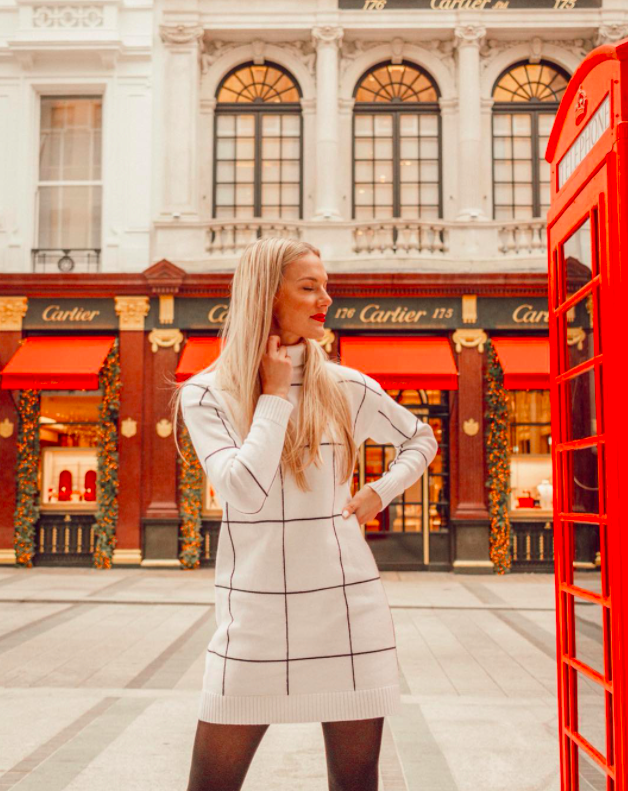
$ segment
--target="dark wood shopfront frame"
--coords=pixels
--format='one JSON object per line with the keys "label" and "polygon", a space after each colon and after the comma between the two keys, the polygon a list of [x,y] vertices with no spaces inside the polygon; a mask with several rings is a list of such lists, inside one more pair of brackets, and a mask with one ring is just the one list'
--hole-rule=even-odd
{"label": "dark wood shopfront frame", "polygon": [[[157,437],[154,426],[159,419],[169,416],[169,393],[163,382],[174,377],[178,356],[171,348],[159,348],[153,353],[148,337],[151,328],[178,328],[176,323],[168,325],[157,323],[158,310],[152,310],[144,332],[119,329],[123,387],[120,420],[130,415],[139,417],[137,435],[130,440],[120,439],[120,515],[117,533],[117,548],[135,552],[146,560],[167,560],[177,567],[178,523],[176,456],[174,442]],[[483,379],[485,354],[463,346],[456,356],[459,373],[459,390],[451,395],[450,430],[450,522],[454,537],[453,553],[456,561],[455,570],[488,570],[489,518],[486,506],[485,476],[477,475],[477,469],[485,469]],[[169,261],[161,261],[143,272],[132,274],[4,274],[0,297],[25,297],[33,299],[112,299],[120,296],[157,298],[163,295],[175,296],[177,300],[229,299],[230,273],[187,274]],[[330,273],[328,290],[333,299],[431,298],[475,295],[480,298],[547,299],[547,276],[543,273],[468,274],[470,273]],[[0,486],[7,495],[0,499],[0,551],[13,549],[14,470],[17,435],[16,430],[10,438],[0,439],[4,463],[0,467]],[[0,331],[0,368],[4,366],[18,346],[24,331]],[[14,393],[0,390],[0,422],[6,417],[17,426]],[[472,438],[464,432],[462,423],[471,416],[479,422],[479,430]],[[338,335],[335,331],[331,354],[338,356]]]}

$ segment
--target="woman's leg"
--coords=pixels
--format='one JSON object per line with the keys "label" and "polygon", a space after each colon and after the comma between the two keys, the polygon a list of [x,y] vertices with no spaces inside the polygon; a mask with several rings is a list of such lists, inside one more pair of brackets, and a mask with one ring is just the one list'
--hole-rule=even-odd
{"label": "woman's leg", "polygon": [[327,764],[329,791],[378,791],[378,767],[384,717],[372,719],[330,722],[322,722]]}
{"label": "woman's leg", "polygon": [[205,722],[199,720],[193,750],[192,763],[187,791],[239,791],[243,783],[255,753],[268,727],[268,724],[250,725],[230,725]]}

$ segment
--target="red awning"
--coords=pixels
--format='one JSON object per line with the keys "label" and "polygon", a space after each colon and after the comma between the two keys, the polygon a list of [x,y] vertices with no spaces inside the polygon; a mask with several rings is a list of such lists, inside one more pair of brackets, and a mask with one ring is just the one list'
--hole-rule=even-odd
{"label": "red awning", "polygon": [[196,373],[204,369],[212,363],[220,354],[220,338],[216,337],[201,337],[188,339],[184,348],[176,370],[175,376],[177,382],[183,382]]}
{"label": "red awning", "polygon": [[448,339],[439,337],[391,337],[352,337],[342,338],[340,342],[340,353],[342,363],[359,370],[374,378],[386,389],[435,389],[458,390],[458,374],[453,354]]}
{"label": "red awning", "polygon": [[110,336],[44,336],[26,338],[2,371],[2,389],[12,389],[97,390],[99,386],[99,373],[115,339]]}
{"label": "red awning", "polygon": [[504,372],[504,386],[508,389],[550,389],[550,356],[549,337],[503,337],[491,339]]}

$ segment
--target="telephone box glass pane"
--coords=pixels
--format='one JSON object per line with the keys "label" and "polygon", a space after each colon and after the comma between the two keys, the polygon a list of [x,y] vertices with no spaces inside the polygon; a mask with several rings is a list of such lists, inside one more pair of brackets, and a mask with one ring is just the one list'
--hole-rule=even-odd
{"label": "telephone box glass pane", "polygon": [[604,608],[600,605],[576,598],[574,607],[575,619],[575,657],[586,665],[604,676],[604,653],[603,636]]}
{"label": "telephone box glass pane", "polygon": [[593,258],[591,244],[591,223],[589,217],[563,243],[563,254],[566,273],[566,296],[573,294],[593,278]]}
{"label": "telephone box glass pane", "polygon": [[564,510],[574,513],[582,513],[599,514],[598,446],[577,449],[565,451],[561,453],[563,468],[565,475],[563,497]]}
{"label": "telephone box glass pane", "polygon": [[579,787],[581,791],[607,791],[607,776],[603,769],[595,762],[582,750],[578,748],[579,780]]}
{"label": "telephone box glass pane", "polygon": [[598,524],[579,522],[564,523],[564,528],[570,537],[571,551],[570,563],[572,570],[570,582],[576,586],[584,589],[596,595],[602,596],[602,585],[601,570],[599,566],[594,567],[590,565],[596,563],[597,555],[602,552],[600,544],[600,528]]}
{"label": "telephone box glass pane", "polygon": [[578,703],[578,717],[577,732],[603,755],[606,756],[606,694],[604,688],[597,683],[589,679],[582,674],[576,673],[577,682],[576,687]]}
{"label": "telephone box glass pane", "polygon": [[564,388],[567,409],[566,418],[566,432],[565,441],[594,436],[598,433],[598,429],[596,417],[596,370],[592,368],[566,381],[561,387]]}

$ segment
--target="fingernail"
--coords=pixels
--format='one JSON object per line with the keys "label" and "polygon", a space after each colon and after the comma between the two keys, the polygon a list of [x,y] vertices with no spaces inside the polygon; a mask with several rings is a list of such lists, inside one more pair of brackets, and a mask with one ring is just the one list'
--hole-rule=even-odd
{"label": "fingernail", "polygon": [[346,509],[342,511],[342,517],[346,519],[350,515],[348,509],[347,511]]}

